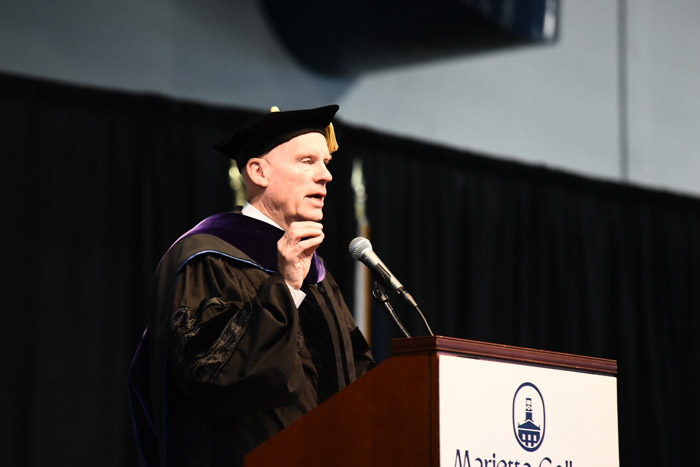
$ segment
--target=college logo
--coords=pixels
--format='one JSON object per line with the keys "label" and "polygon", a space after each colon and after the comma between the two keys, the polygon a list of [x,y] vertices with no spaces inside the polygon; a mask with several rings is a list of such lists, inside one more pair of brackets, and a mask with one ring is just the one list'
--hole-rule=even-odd
{"label": "college logo", "polygon": [[543,398],[538,388],[533,383],[525,382],[516,391],[513,399],[512,420],[515,437],[522,448],[529,452],[534,452],[540,447],[544,439],[546,422],[545,421],[545,407]]}

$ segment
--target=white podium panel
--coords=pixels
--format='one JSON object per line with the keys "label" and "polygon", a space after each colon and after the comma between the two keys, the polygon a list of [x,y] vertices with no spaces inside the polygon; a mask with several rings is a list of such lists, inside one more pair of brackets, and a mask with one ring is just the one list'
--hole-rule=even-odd
{"label": "white podium panel", "polygon": [[439,380],[439,466],[444,467],[546,467],[619,466],[616,381],[615,376],[516,363],[462,357],[442,354],[438,356]]}

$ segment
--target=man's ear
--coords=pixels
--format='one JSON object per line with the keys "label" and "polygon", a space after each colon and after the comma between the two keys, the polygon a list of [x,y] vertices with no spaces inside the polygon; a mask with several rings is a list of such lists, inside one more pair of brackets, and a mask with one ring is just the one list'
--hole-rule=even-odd
{"label": "man's ear", "polygon": [[252,158],[247,161],[245,168],[249,179],[256,185],[263,187],[267,187],[268,183],[267,172],[267,166],[265,161],[261,158]]}

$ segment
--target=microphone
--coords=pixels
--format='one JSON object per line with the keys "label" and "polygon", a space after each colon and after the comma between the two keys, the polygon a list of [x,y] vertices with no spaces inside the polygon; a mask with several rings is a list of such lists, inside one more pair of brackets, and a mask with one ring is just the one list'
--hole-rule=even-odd
{"label": "microphone", "polygon": [[392,274],[375,253],[369,240],[363,237],[357,237],[350,242],[349,247],[349,252],[352,258],[365,264],[372,272],[376,280],[382,283],[388,289],[401,294],[405,293],[405,289],[396,277]]}
{"label": "microphone", "polygon": [[369,240],[363,237],[357,237],[350,242],[349,247],[349,252],[352,258],[365,264],[372,272],[376,280],[383,288],[379,286],[373,291],[373,295],[382,305],[399,329],[403,332],[406,337],[411,337],[396,315],[388,302],[388,298],[383,294],[384,290],[392,290],[405,299],[419,314],[429,334],[434,335],[428,323],[413,297],[404,288],[397,278],[392,274],[375,253]]}

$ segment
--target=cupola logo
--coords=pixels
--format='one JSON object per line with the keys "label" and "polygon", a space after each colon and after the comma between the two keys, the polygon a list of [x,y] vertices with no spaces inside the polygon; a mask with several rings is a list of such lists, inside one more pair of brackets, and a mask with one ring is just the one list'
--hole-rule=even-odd
{"label": "cupola logo", "polygon": [[512,420],[515,437],[522,448],[529,452],[534,452],[540,447],[544,439],[545,433],[545,409],[544,400],[540,391],[535,385],[529,382],[525,382],[519,386],[515,393],[513,400],[512,416]]}

